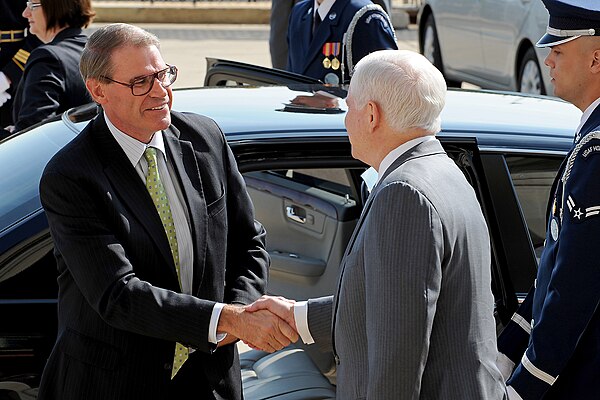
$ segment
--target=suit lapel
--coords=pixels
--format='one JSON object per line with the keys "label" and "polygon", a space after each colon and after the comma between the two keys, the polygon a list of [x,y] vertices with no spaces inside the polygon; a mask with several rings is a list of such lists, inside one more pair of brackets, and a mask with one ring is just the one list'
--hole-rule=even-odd
{"label": "suit lapel", "polygon": [[178,139],[180,132],[172,124],[165,132],[164,137],[167,150],[168,151],[187,205],[188,212],[192,233],[194,258],[192,293],[196,293],[202,281],[205,265],[205,260],[207,240],[208,218],[206,203],[203,192],[201,179],[197,161],[192,144],[188,141]]}
{"label": "suit lapel", "polygon": [[104,173],[115,189],[115,193],[120,197],[125,205],[147,232],[154,242],[164,260],[169,267],[175,286],[178,287],[178,279],[165,230],[147,189],[127,157],[108,129],[102,113],[94,121],[94,134],[104,165]]}
{"label": "suit lapel", "polygon": [[[322,53],[323,45],[330,39],[335,28],[339,23],[343,9],[345,8],[349,1],[337,0],[333,5],[326,17],[324,18],[316,32],[314,34],[312,41],[308,40],[304,43],[310,43],[306,55],[304,67],[304,73],[306,73],[307,69],[311,66],[313,59]],[[303,21],[303,26],[308,28],[309,36],[312,29],[312,9],[308,16],[311,20],[311,21]],[[341,36],[339,41],[341,44]]]}
{"label": "suit lapel", "polygon": [[[311,42],[313,38],[312,33],[312,20],[313,8],[309,7],[307,11],[302,15],[300,24],[301,30],[299,33],[298,37],[290,38],[290,39],[295,41],[298,40],[298,43],[301,47],[301,54],[307,54],[309,50]],[[306,62],[305,60],[304,68],[306,68]]]}

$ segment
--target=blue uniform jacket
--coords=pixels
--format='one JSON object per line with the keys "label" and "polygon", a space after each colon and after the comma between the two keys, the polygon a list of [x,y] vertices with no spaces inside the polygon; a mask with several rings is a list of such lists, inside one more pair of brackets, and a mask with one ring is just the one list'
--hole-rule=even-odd
{"label": "blue uniform jacket", "polygon": [[[323,62],[324,58],[323,47],[326,43],[338,43],[340,49],[336,59],[341,63],[343,37],[356,13],[363,7],[373,3],[368,0],[336,0],[329,12],[312,36],[313,12],[313,0],[304,0],[295,5],[292,11],[288,31],[288,44],[289,48],[287,70],[325,81],[325,75],[334,74],[342,84],[341,66],[336,70],[324,67]],[[369,10],[359,20],[354,31],[352,42],[352,61],[354,65],[364,56],[376,50],[389,49],[397,49],[393,28],[388,22],[387,16],[383,12],[375,10]],[[349,81],[348,62],[344,59],[344,81]],[[330,55],[328,59],[333,60],[334,56]]]}
{"label": "blue uniform jacket", "polygon": [[13,118],[16,131],[26,128],[55,115],[74,107],[91,102],[91,98],[88,93],[83,80],[79,71],[79,62],[87,37],[80,28],[66,28],[58,33],[52,42],[40,46],[33,50],[26,64],[22,79],[15,94],[13,109]]}
{"label": "blue uniform jacket", "polygon": [[555,181],[548,220],[545,247],[541,257],[535,286],[501,335],[498,342],[499,350],[510,358],[517,366],[508,382],[524,400],[537,399],[581,399],[600,398],[600,295],[600,260],[595,251],[598,247],[600,234],[600,107],[597,107],[580,131],[573,148],[563,163]]}

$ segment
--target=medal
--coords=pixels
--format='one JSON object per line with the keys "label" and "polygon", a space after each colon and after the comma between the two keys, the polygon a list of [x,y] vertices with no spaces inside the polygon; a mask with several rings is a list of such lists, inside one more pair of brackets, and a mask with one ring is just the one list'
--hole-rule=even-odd
{"label": "medal", "polygon": [[333,43],[333,49],[332,54],[334,57],[332,61],[331,62],[331,68],[334,70],[338,70],[340,66],[340,62],[337,57],[339,55],[340,49],[340,44],[338,41],[337,43]]}
{"label": "medal", "polygon": [[340,63],[338,59],[337,58],[333,58],[333,60],[331,62],[331,68],[334,70],[338,70],[340,66]]}
{"label": "medal", "polygon": [[332,66],[332,62],[329,58],[333,51],[333,47],[334,43],[325,43],[322,48],[322,52],[325,56],[322,63],[324,68],[329,70]]}

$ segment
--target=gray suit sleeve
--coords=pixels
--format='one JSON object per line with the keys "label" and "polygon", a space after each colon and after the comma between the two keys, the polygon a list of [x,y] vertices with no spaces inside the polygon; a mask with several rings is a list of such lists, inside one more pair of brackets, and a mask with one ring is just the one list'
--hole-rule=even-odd
{"label": "gray suit sleeve", "polygon": [[364,227],[365,231],[365,282],[366,320],[368,347],[368,369],[369,373],[367,398],[387,398],[392,392],[395,398],[418,398],[422,377],[428,356],[430,337],[442,278],[443,240],[441,221],[435,209],[426,197],[406,183],[396,182],[381,189],[375,198]]}
{"label": "gray suit sleeve", "polygon": [[316,344],[324,351],[332,351],[332,345],[331,341],[332,337],[332,316],[333,296],[327,296],[308,300],[308,325],[311,335],[315,341]]}

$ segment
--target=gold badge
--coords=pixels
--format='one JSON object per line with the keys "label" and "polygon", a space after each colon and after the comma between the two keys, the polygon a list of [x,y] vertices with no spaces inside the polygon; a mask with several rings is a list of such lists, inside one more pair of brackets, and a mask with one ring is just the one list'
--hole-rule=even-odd
{"label": "gold badge", "polygon": [[323,62],[322,63],[324,68],[328,69],[332,67],[332,64],[329,58],[324,58]]}

